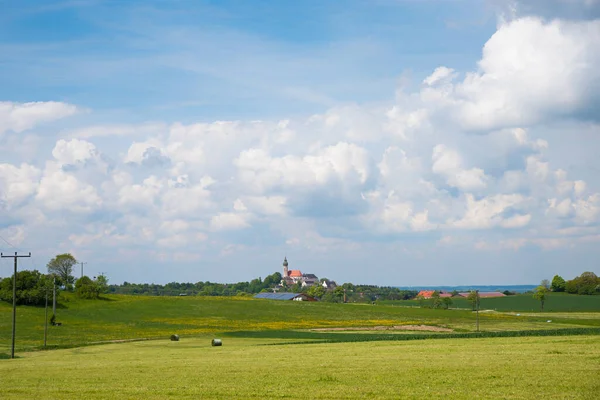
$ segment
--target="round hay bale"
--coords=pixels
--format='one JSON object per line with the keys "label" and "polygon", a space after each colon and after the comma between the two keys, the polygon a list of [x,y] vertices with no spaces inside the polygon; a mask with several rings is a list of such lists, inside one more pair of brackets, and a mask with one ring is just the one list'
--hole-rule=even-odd
{"label": "round hay bale", "polygon": [[179,336],[176,334],[174,334],[170,336],[170,340],[173,341],[179,341]]}
{"label": "round hay bale", "polygon": [[222,340],[220,339],[212,339],[211,344],[213,346],[222,346]]}

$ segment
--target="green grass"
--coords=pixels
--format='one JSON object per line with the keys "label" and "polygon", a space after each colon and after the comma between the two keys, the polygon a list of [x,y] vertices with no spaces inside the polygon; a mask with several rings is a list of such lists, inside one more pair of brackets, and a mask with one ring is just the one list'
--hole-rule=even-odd
{"label": "green grass", "polygon": [[[591,312],[600,312],[600,296],[574,295],[563,293],[550,293],[547,297],[544,308],[544,312],[580,312],[584,311]],[[540,312],[540,302],[533,298],[531,294],[523,294],[521,295],[509,296],[497,298],[481,298],[480,309],[490,309],[498,311],[513,311],[536,312]],[[453,302],[453,307],[469,309],[472,307],[466,298],[452,298]],[[388,304],[408,306],[419,306],[418,300],[407,300],[405,301],[383,301],[382,304]],[[426,300],[426,305],[430,302]]]}
{"label": "green grass", "polygon": [[0,373],[3,399],[63,399],[70,398],[101,399],[112,398],[137,399],[194,398],[213,399],[265,399],[270,398],[305,399],[389,399],[394,398],[439,399],[595,399],[600,389],[600,336],[576,336],[572,337],[527,337],[523,338],[447,339],[421,341],[310,344],[278,346],[258,346],[275,340],[224,338],[222,347],[211,347],[209,337],[171,342],[165,340],[106,345],[45,352],[24,353],[16,360],[0,360]]}
{"label": "green grass", "polygon": [[[105,341],[147,338],[166,338],[175,333],[185,336],[212,335],[223,332],[243,331],[293,330],[324,327],[361,327],[423,324],[447,327],[459,332],[467,332],[475,330],[475,314],[469,310],[440,310],[398,307],[393,305],[338,304],[326,303],[258,300],[245,298],[126,296],[122,295],[107,296],[106,300],[79,300],[67,294],[57,312],[57,320],[64,324],[59,327],[49,327],[48,344],[54,347],[59,346],[67,347]],[[506,331],[540,329],[556,329],[600,326],[600,318],[574,318],[558,315],[548,324],[546,314],[538,316],[534,314],[518,316],[499,313],[480,313],[480,329],[488,331]],[[40,347],[43,342],[44,309],[39,307],[19,306],[17,312],[17,352]],[[11,328],[11,304],[0,302],[0,354],[9,351]]]}

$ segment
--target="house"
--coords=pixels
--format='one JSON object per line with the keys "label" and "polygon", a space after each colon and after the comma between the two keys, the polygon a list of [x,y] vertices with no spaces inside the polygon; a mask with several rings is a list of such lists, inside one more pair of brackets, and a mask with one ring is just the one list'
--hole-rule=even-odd
{"label": "house", "polygon": [[[436,292],[433,290],[423,290],[418,293],[417,297],[421,296],[422,297],[426,299],[428,299],[432,297],[434,292]],[[450,293],[439,291],[441,292],[437,292],[440,294],[440,298],[448,297],[452,297],[452,294]]]}
{"label": "house", "polygon": [[317,276],[313,274],[303,274],[302,277],[302,286],[304,287],[308,286],[312,286],[319,283],[319,280]]}
{"label": "house", "polygon": [[324,279],[322,283],[322,285],[325,289],[332,290],[336,288],[338,286],[336,282],[325,279]]}
{"label": "house", "polygon": [[317,299],[313,297],[303,293],[260,293],[256,295],[255,294],[254,298],[262,299],[279,300],[306,301],[317,301]]}
{"label": "house", "polygon": [[289,270],[289,264],[285,256],[283,264],[283,271],[281,285],[291,285],[299,283],[304,287],[308,286],[312,286],[319,283],[319,280],[317,276],[313,274],[302,273],[300,270]]}

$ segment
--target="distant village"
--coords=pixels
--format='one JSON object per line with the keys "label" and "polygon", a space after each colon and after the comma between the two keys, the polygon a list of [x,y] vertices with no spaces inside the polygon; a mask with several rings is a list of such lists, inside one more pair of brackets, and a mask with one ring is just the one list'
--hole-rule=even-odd
{"label": "distant village", "polygon": [[290,270],[287,258],[285,256],[283,263],[283,271],[281,283],[275,287],[275,291],[279,291],[293,285],[298,284],[302,287],[310,287],[318,284],[322,285],[325,289],[332,290],[336,288],[337,286],[336,282],[326,279],[321,282],[315,274],[309,273],[302,273],[301,270]]}

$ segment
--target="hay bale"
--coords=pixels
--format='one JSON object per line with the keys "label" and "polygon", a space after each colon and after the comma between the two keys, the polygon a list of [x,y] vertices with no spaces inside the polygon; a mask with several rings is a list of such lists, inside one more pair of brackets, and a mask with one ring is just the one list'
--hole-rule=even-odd
{"label": "hay bale", "polygon": [[221,339],[212,339],[211,344],[213,346],[222,346],[222,342]]}
{"label": "hay bale", "polygon": [[179,336],[176,334],[174,334],[170,336],[170,340],[173,341],[179,341]]}

